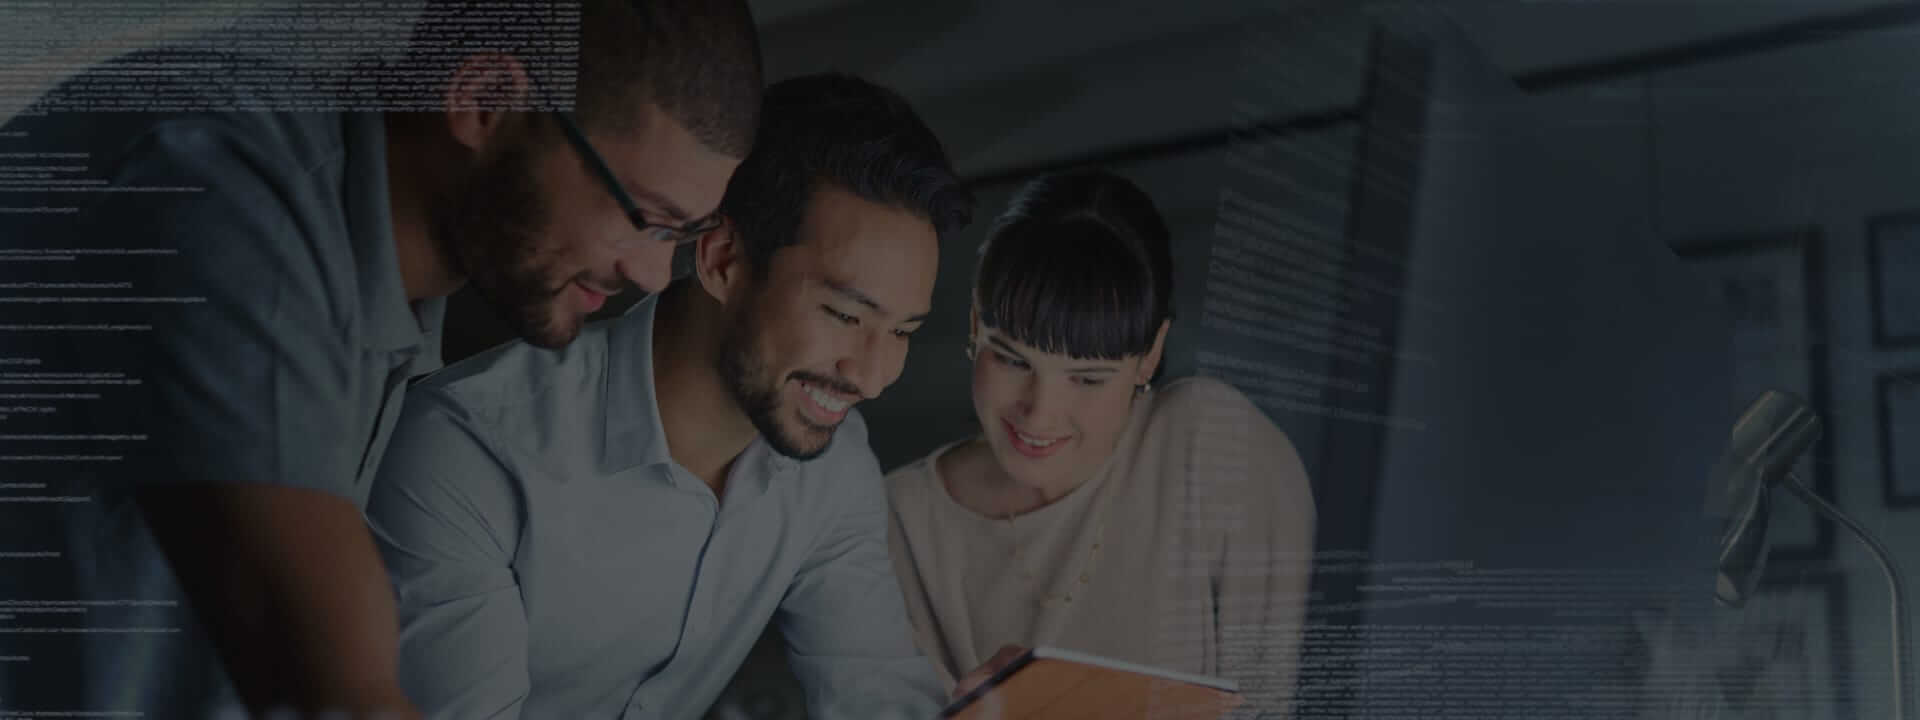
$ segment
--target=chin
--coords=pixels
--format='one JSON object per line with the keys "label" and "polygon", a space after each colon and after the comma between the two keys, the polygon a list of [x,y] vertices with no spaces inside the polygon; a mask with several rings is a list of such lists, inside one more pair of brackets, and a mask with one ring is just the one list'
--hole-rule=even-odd
{"label": "chin", "polygon": [[785,457],[803,461],[815,459],[824,453],[830,445],[837,426],[829,428],[821,428],[804,420],[797,409],[787,406],[775,411],[774,416],[788,419],[773,422],[773,428],[763,429],[761,434],[775,452]]}
{"label": "chin", "polygon": [[577,332],[559,330],[551,327],[536,332],[522,334],[522,339],[530,345],[547,350],[557,350],[565,348],[576,337]]}
{"label": "chin", "polygon": [[993,442],[991,447],[995,460],[1013,481],[1021,486],[1038,487],[1047,476],[1055,473],[1055,469],[1071,462],[1063,456],[1058,455],[1042,459],[1028,458],[1002,442]]}
{"label": "chin", "polygon": [[544,312],[531,315],[540,319],[526,324],[522,329],[521,335],[529,344],[546,349],[562,349],[578,337],[585,323],[585,317],[577,316],[554,305],[545,305]]}

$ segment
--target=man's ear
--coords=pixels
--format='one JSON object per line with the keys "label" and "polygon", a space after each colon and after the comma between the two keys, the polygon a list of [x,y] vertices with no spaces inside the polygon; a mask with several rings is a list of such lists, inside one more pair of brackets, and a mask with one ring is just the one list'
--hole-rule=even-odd
{"label": "man's ear", "polygon": [[693,273],[704,290],[724,307],[740,296],[750,281],[751,270],[745,247],[740,238],[738,228],[730,219],[723,216],[721,224],[696,240],[693,257]]}
{"label": "man's ear", "polygon": [[494,138],[508,122],[511,109],[525,106],[531,93],[531,78],[518,58],[506,53],[490,52],[467,55],[454,70],[443,100],[448,130],[455,140],[472,151],[478,152]]}
{"label": "man's ear", "polygon": [[1165,345],[1165,341],[1170,325],[1170,319],[1162,320],[1152,347],[1143,359],[1139,370],[1140,374],[1136,381],[1136,385],[1143,385],[1150,382],[1162,359]]}

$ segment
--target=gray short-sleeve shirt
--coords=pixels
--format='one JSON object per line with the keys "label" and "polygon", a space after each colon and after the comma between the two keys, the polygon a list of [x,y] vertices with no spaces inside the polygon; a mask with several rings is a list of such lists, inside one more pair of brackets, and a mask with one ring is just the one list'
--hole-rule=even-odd
{"label": "gray short-sleeve shirt", "polygon": [[[53,412],[1,427],[9,457],[57,454],[93,458],[75,462],[0,461],[0,476],[44,482],[43,494],[88,497],[85,503],[0,502],[0,547],[58,551],[57,557],[0,571],[0,592],[6,596],[145,603],[94,608],[76,624],[120,631],[35,635],[31,662],[9,664],[0,678],[0,694],[14,707],[146,712],[153,717],[201,716],[226,686],[176,584],[132,505],[132,486],[168,483],[263,483],[308,488],[341,496],[362,507],[411,377],[438,368],[442,299],[409,302],[399,270],[388,205],[384,123],[379,115],[266,111],[25,115],[6,125],[0,151],[61,153],[62,163],[84,166],[73,176],[96,183],[69,192],[0,193],[0,206],[71,207],[70,212],[0,213],[0,235],[14,251],[70,259],[0,265],[0,280],[42,282],[38,293],[49,297],[92,296],[109,300],[0,304],[0,355],[28,357],[45,373],[83,373],[99,381],[83,386],[13,382],[8,391],[73,394],[47,402]],[[221,102],[259,97],[233,90]]]}

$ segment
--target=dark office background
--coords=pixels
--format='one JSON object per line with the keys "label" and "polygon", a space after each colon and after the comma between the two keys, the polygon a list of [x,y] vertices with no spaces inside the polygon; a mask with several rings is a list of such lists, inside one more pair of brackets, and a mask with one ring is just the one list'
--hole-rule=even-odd
{"label": "dark office background", "polygon": [[[830,69],[859,73],[901,91],[920,109],[979,193],[984,222],[1022,180],[1049,170],[1094,164],[1126,174],[1150,191],[1176,232],[1180,324],[1170,339],[1169,375],[1219,372],[1202,354],[1258,359],[1290,377],[1318,377],[1321,411],[1272,393],[1255,395],[1308,461],[1319,511],[1319,548],[1382,562],[1467,562],[1479,567],[1639,572],[1682,613],[1738,613],[1712,608],[1707,477],[1741,408],[1765,387],[1799,392],[1823,412],[1827,433],[1800,470],[1817,491],[1885,541],[1903,567],[1920,567],[1920,275],[1920,4],[1861,0],[1309,2],[1103,0],[1099,2],[768,0],[755,2],[772,78]],[[1776,495],[1775,552],[1763,591],[1787,600],[1801,678],[1836,700],[1782,717],[1882,718],[1888,714],[1888,603],[1879,570],[1853,539],[1782,494]],[[1325,250],[1345,295],[1333,329],[1376,331],[1380,346],[1363,358],[1339,358],[1204,326],[1219,244],[1246,231],[1249,200],[1298,247]],[[905,376],[883,397],[863,406],[882,465],[890,469],[972,429],[962,354],[967,286],[980,224],[944,247],[933,319],[915,341]],[[1462,604],[1369,609],[1362,586],[1396,582],[1394,571],[1317,575],[1314,616],[1329,623],[1490,621]],[[798,696],[770,637],[714,717],[799,717]],[[449,320],[449,360],[502,339],[497,324],[462,297]],[[1625,643],[1627,674],[1651,672],[1657,639]],[[136,37],[126,28],[101,28],[92,39]]]}

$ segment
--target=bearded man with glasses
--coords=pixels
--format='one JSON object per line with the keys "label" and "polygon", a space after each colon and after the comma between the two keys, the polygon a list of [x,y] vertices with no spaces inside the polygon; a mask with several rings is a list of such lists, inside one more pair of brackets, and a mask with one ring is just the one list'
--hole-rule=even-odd
{"label": "bearded man with glasses", "polygon": [[[60,111],[26,113],[4,129],[13,149],[77,152],[116,189],[181,188],[181,192],[49,192],[42,200],[77,213],[0,216],[0,236],[27,247],[73,250],[76,262],[40,268],[69,281],[126,281],[141,296],[182,298],[183,302],[11,305],[0,323],[127,330],[25,333],[21,351],[53,370],[120,373],[130,380],[11,428],[25,436],[70,439],[59,451],[95,461],[0,466],[0,477],[34,480],[84,503],[0,503],[0,547],[48,550],[52,558],[0,571],[0,597],[84,602],[86,633],[9,636],[20,662],[0,663],[0,697],[6,709],[195,718],[247,713],[416,714],[396,679],[397,621],[392,587],[362,513],[411,380],[438,368],[445,297],[466,285],[531,345],[563,348],[611,294],[665,287],[675,247],[711,229],[727,182],[752,145],[764,79],[756,31],[745,2],[579,0],[578,6],[577,38],[530,38],[511,25],[478,26],[506,3],[428,0],[408,51],[375,66],[378,107],[315,113],[294,88],[327,87],[326,68],[285,67],[285,83],[236,85],[237,68],[253,76],[272,60],[149,48],[94,71],[111,80],[118,62],[139,66],[179,61],[140,92],[201,104],[178,111],[104,114]],[[83,75],[49,97],[90,86]]]}

